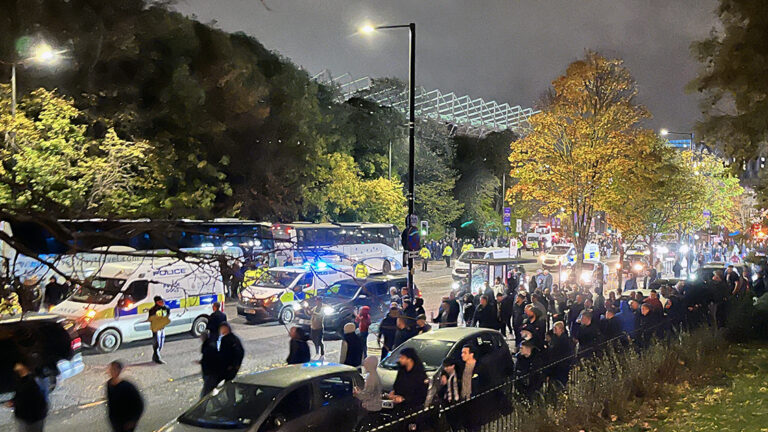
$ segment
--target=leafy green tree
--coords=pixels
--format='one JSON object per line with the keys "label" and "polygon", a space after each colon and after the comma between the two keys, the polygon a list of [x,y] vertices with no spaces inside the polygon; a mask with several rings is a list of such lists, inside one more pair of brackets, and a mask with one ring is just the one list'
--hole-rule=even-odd
{"label": "leafy green tree", "polygon": [[693,44],[692,50],[702,66],[698,77],[689,84],[689,90],[699,92],[703,97],[701,106],[705,118],[697,125],[697,131],[709,144],[719,147],[736,160],[735,166],[740,166],[743,161],[759,156],[768,135],[768,86],[765,79],[765,72],[768,65],[768,46],[765,42],[768,31],[768,10],[762,0],[720,0],[716,13],[720,23],[705,40]]}
{"label": "leafy green tree", "polygon": [[[45,214],[49,216],[63,218],[165,216],[173,205],[170,199],[186,201],[189,206],[193,201],[202,210],[213,205],[214,194],[212,189],[201,189],[190,195],[169,197],[164,183],[174,168],[147,141],[127,141],[120,138],[104,119],[91,120],[75,107],[72,100],[43,89],[36,90],[22,99],[15,120],[9,113],[10,98],[8,86],[3,84],[0,89],[0,163],[0,204],[6,212],[13,214]],[[15,145],[9,138],[15,133]]]}

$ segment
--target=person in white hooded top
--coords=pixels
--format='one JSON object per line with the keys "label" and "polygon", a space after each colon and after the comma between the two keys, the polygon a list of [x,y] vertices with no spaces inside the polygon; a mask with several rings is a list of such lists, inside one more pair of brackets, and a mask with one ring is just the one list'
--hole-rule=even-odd
{"label": "person in white hooded top", "polygon": [[365,378],[365,383],[363,389],[357,388],[354,389],[354,396],[361,401],[362,406],[366,411],[366,416],[362,418],[359,424],[369,426],[375,426],[375,422],[378,417],[377,413],[382,410],[382,394],[383,390],[380,378],[377,372],[378,360],[377,356],[368,356],[363,361],[363,366],[367,374]]}

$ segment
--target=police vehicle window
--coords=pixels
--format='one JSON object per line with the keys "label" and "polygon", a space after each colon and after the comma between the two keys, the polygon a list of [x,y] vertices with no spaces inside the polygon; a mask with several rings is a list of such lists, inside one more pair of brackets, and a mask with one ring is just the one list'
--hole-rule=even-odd
{"label": "police vehicle window", "polygon": [[366,284],[367,291],[373,296],[383,296],[388,295],[389,291],[387,284],[383,282],[377,282],[373,283]]}
{"label": "police vehicle window", "polygon": [[352,380],[348,377],[335,376],[324,379],[318,383],[323,402],[323,406],[334,400],[352,396]]}
{"label": "police vehicle window", "polygon": [[272,417],[280,416],[287,421],[290,421],[308,413],[313,409],[312,404],[314,394],[311,384],[307,384],[294,390],[283,398],[275,408],[272,413]]}
{"label": "police vehicle window", "polygon": [[149,283],[145,280],[139,280],[131,283],[124,293],[125,297],[133,302],[136,302],[142,300],[147,297],[148,291],[148,287]]}
{"label": "police vehicle window", "polygon": [[299,281],[298,286],[306,287],[307,286],[312,286],[313,282],[313,273],[309,272],[305,274],[304,274]]}

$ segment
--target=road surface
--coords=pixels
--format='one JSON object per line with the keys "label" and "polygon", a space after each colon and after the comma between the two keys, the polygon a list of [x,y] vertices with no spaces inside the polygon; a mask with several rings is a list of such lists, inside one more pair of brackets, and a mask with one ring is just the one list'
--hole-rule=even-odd
{"label": "road surface", "polygon": [[[151,362],[152,349],[150,340],[126,344],[115,353],[99,354],[94,351],[84,351],[85,371],[61,383],[51,395],[51,406],[45,430],[49,432],[98,431],[107,431],[105,398],[106,367],[112,360],[121,360],[127,365],[125,377],[137,385],[145,398],[146,406],[144,415],[139,425],[138,431],[154,431],[177,416],[197,400],[202,386],[199,366],[196,362],[199,358],[199,341],[187,334],[169,337],[162,352],[166,365],[157,365]],[[232,324],[233,332],[241,338],[247,353],[240,373],[247,373],[267,369],[282,364],[288,353],[288,336],[286,327],[276,323],[252,325],[236,315],[236,310],[233,303],[225,308]],[[427,313],[436,312],[442,297],[450,292],[452,280],[449,270],[441,260],[430,264],[430,272],[417,271],[416,282],[424,296]],[[15,431],[11,409],[0,407],[0,432]],[[338,361],[340,341],[327,341],[325,360]],[[532,264],[526,267],[528,271],[533,271],[536,266]],[[373,340],[368,347],[376,348],[376,344]]]}

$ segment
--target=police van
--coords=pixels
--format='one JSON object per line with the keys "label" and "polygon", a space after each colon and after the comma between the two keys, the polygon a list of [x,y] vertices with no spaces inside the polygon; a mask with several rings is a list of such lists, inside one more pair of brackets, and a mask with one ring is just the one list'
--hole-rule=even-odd
{"label": "police van", "polygon": [[243,288],[239,295],[237,309],[238,315],[244,316],[248,322],[266,321],[276,319],[282,324],[290,323],[294,320],[296,313],[301,307],[301,302],[306,299],[317,295],[318,290],[322,290],[343,279],[348,279],[354,276],[355,269],[349,265],[331,264],[322,261],[313,263],[306,263],[300,266],[287,266],[270,268],[262,273],[259,279],[251,285]]}
{"label": "police van", "polygon": [[166,335],[190,332],[194,336],[200,336],[205,330],[213,302],[224,303],[224,288],[218,264],[192,260],[183,261],[168,257],[148,257],[140,261],[113,262],[105,264],[90,277],[76,288],[75,293],[50,311],[71,320],[84,345],[97,348],[100,352],[114,352],[123,343],[152,337],[147,312],[154,304],[153,297],[161,296],[171,311],[170,322],[165,329]]}
{"label": "police van", "polygon": [[[550,270],[557,270],[558,268],[573,265],[576,261],[576,256],[577,252],[576,247],[572,244],[560,244],[552,246],[540,259],[543,268]],[[588,243],[584,249],[584,256],[583,261],[600,261],[600,251],[598,245],[594,243]]]}

